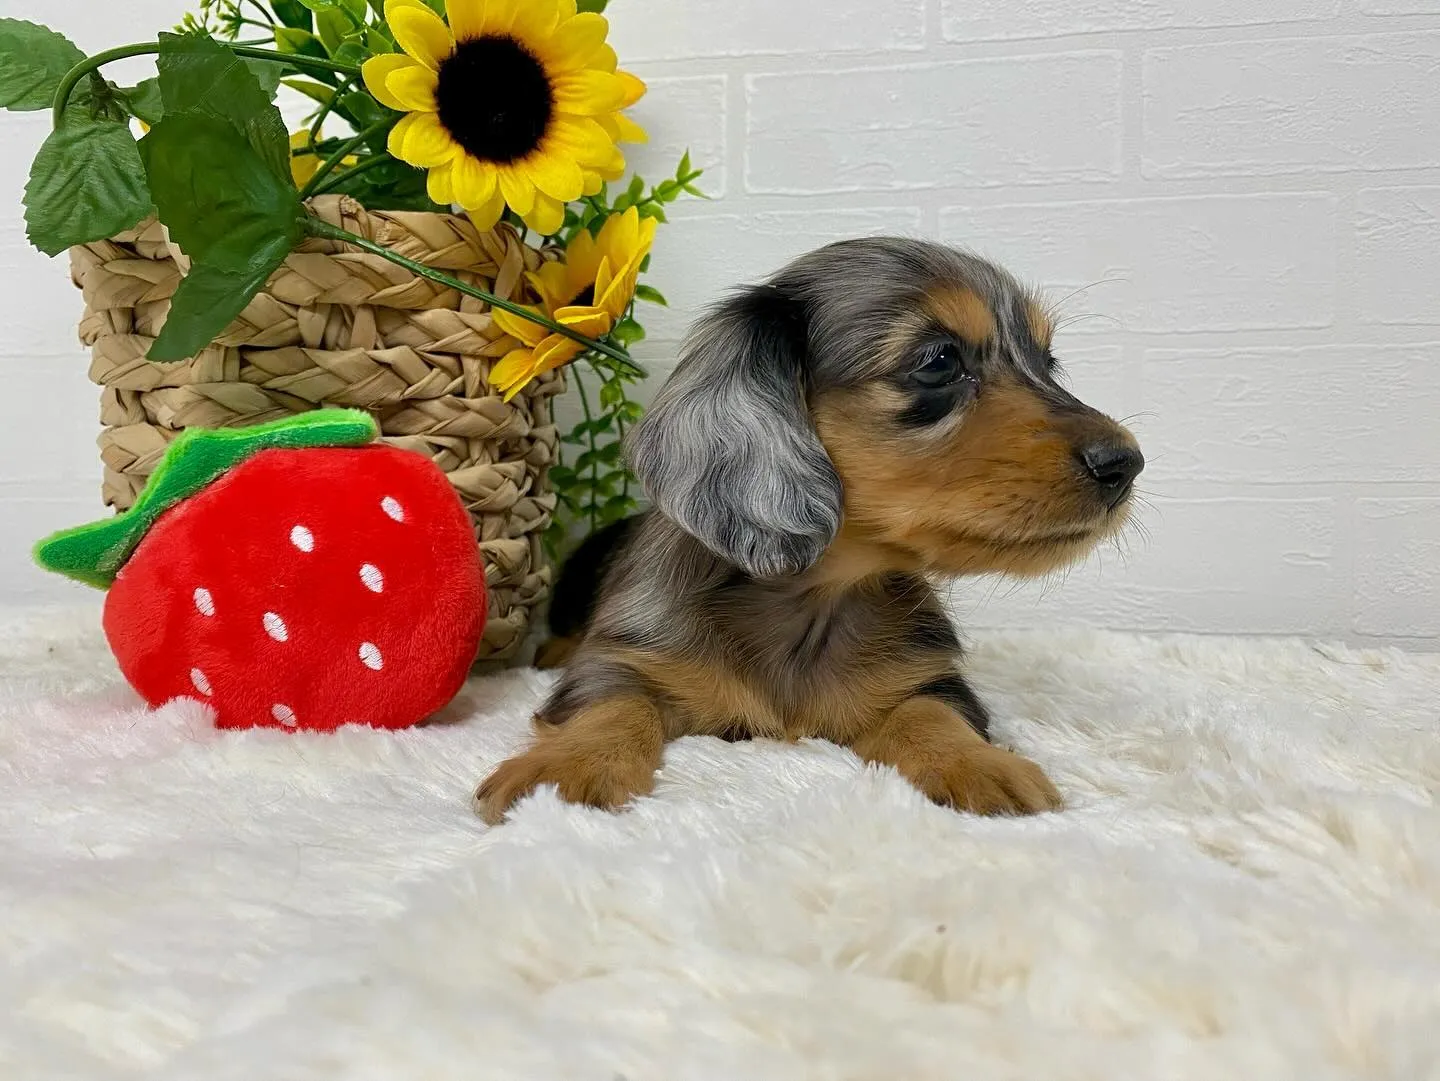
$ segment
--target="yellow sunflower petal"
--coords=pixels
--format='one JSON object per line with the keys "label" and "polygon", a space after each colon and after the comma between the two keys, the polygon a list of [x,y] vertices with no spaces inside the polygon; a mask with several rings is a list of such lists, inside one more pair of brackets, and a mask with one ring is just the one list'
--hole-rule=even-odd
{"label": "yellow sunflower petal", "polygon": [[615,74],[621,81],[624,87],[624,95],[622,101],[622,107],[628,107],[634,105],[646,92],[647,88],[644,82],[629,72],[619,71]]}
{"label": "yellow sunflower petal", "polygon": [[605,42],[609,27],[608,21],[598,13],[585,12],[563,21],[545,41],[536,43],[538,53],[552,72],[563,72],[577,70],[585,66]]}
{"label": "yellow sunflower petal", "polygon": [[500,188],[506,202],[515,212],[523,217],[532,209],[535,199],[535,190],[533,184],[522,174],[512,166],[499,166],[497,171]]}
{"label": "yellow sunflower petal", "polygon": [[614,181],[620,179],[624,174],[626,166],[624,155],[618,148],[611,146],[606,154],[587,162],[586,166],[594,171],[607,181]]}
{"label": "yellow sunflower petal", "polygon": [[521,388],[539,373],[532,349],[519,349],[509,353],[491,369],[489,378],[492,386],[505,392],[505,400],[512,398]]}
{"label": "yellow sunflower petal", "polygon": [[418,66],[418,62],[403,53],[388,53],[371,57],[362,64],[362,76],[368,90],[385,106],[396,111],[408,111],[408,107],[391,93],[385,82],[391,74],[401,70]]}
{"label": "yellow sunflower petal", "polygon": [[385,6],[385,17],[397,43],[408,54],[433,71],[438,70],[439,64],[453,52],[454,40],[444,21],[426,6],[388,0]]}
{"label": "yellow sunflower petal", "polygon": [[486,206],[494,195],[497,187],[495,166],[488,162],[482,162],[462,152],[455,159],[453,165],[453,179],[456,201],[467,210]]}
{"label": "yellow sunflower petal", "polygon": [[453,163],[430,169],[427,174],[427,193],[432,201],[443,206],[449,206],[455,202],[452,176],[453,168]]}
{"label": "yellow sunflower petal", "polygon": [[481,33],[488,36],[509,36],[515,20],[527,0],[486,0]]}
{"label": "yellow sunflower petal", "polygon": [[584,347],[568,338],[558,334],[551,334],[535,349],[535,361],[538,375],[552,370],[574,359],[583,352]]}
{"label": "yellow sunflower petal", "polygon": [[603,189],[605,181],[598,173],[587,171],[583,173],[584,181],[584,186],[581,193],[586,196],[594,196],[599,194]]}
{"label": "yellow sunflower petal", "polygon": [[[448,163],[463,151],[441,124],[437,115],[433,113],[412,113],[405,116],[392,132],[389,148],[393,155],[421,168],[430,168]],[[399,151],[393,132],[399,130],[405,124]]]}
{"label": "yellow sunflower petal", "polygon": [[[531,347],[539,346],[551,333],[546,327],[532,320],[496,307],[491,313],[493,322],[504,332]],[[540,309],[527,306],[527,309],[540,314]]]}
{"label": "yellow sunflower petal", "polygon": [[607,43],[601,46],[591,58],[588,66],[598,70],[612,73],[616,71],[618,66],[618,57],[613,47]]}
{"label": "yellow sunflower petal", "polygon": [[567,156],[546,153],[542,151],[530,155],[516,166],[524,172],[539,191],[563,203],[579,198],[583,189],[583,177],[579,166]]}
{"label": "yellow sunflower petal", "polygon": [[461,42],[480,37],[483,33],[485,18],[486,0],[447,0],[446,9],[450,29],[456,41]]}
{"label": "yellow sunflower petal", "polygon": [[545,236],[553,235],[559,231],[564,221],[564,203],[537,189],[534,193],[534,202],[529,212],[522,215],[528,227]]}
{"label": "yellow sunflower petal", "polygon": [[616,142],[642,143],[648,142],[648,134],[642,127],[622,113],[614,113],[610,118],[618,130],[614,137]]}
{"label": "yellow sunflower petal", "polygon": [[518,4],[510,25],[510,32],[523,45],[541,42],[552,34],[561,15],[556,0],[525,0]]}
{"label": "yellow sunflower petal", "polygon": [[391,129],[387,138],[387,150],[394,157],[407,161],[404,152],[405,137],[419,116],[429,114],[407,113]]}
{"label": "yellow sunflower petal", "polygon": [[438,80],[435,72],[418,64],[413,64],[407,67],[397,69],[386,76],[386,87],[393,99],[399,102],[403,111],[437,112],[435,97]]}
{"label": "yellow sunflower petal", "polygon": [[551,81],[553,101],[557,111],[586,116],[601,115],[615,111],[621,107],[626,91],[625,85],[618,76],[591,69],[586,69],[557,75]]}
{"label": "yellow sunflower petal", "polygon": [[607,156],[613,150],[613,140],[606,130],[602,120],[577,116],[562,115],[553,118],[545,136],[547,144],[552,143],[563,150],[565,154],[583,162]]}
{"label": "yellow sunflower petal", "polygon": [[467,210],[468,215],[477,228],[483,232],[492,230],[504,212],[505,204],[497,183],[493,188],[488,199],[476,207]]}
{"label": "yellow sunflower petal", "polygon": [[555,311],[554,318],[561,324],[589,337],[597,337],[606,333],[612,328],[612,318],[610,314],[595,305],[561,307]]}

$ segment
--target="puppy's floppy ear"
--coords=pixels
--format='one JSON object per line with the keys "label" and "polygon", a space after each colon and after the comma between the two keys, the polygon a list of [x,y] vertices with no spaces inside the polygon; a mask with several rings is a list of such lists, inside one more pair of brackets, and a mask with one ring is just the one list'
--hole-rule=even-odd
{"label": "puppy's floppy ear", "polygon": [[841,517],[841,482],[809,419],[806,400],[807,328],[801,303],[773,286],[747,288],[700,322],[683,348],[679,365],[631,436],[629,449],[632,466],[655,506],[718,555],[758,578],[797,573],[814,563],[836,535]]}

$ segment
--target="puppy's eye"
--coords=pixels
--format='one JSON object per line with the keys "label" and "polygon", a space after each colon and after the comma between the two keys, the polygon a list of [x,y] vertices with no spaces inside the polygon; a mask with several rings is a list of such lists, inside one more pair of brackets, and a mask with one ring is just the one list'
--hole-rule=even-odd
{"label": "puppy's eye", "polygon": [[949,386],[968,375],[960,350],[951,342],[931,349],[925,354],[920,363],[910,374],[910,380],[922,387],[933,388]]}

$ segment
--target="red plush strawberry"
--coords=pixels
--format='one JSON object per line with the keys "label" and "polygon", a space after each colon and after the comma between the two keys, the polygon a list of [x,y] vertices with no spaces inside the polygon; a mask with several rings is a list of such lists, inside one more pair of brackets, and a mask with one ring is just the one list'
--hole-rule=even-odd
{"label": "red plush strawberry", "polygon": [[350,722],[394,729],[416,723],[445,705],[461,687],[478,648],[486,602],[481,560],[467,514],[440,469],[421,455],[374,443],[374,423],[363,413],[327,409],[257,428],[187,432],[177,439],[133,508],[123,515],[51,537],[36,548],[41,565],[109,589],[103,618],[107,637],[126,678],[152,706],[185,695],[212,704],[223,727],[265,726],[329,730]]}

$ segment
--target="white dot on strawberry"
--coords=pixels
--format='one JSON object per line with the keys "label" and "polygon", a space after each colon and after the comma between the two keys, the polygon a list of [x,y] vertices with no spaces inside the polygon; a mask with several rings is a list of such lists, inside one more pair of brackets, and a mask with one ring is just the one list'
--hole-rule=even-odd
{"label": "white dot on strawberry", "polygon": [[383,667],[383,657],[380,650],[373,642],[362,642],[358,651],[359,658],[366,667],[379,672]]}
{"label": "white dot on strawberry", "polygon": [[303,525],[296,524],[290,532],[290,542],[298,549],[303,552],[308,553],[314,549],[314,536],[311,530]]}
{"label": "white dot on strawberry", "polygon": [[404,507],[394,498],[387,495],[381,501],[381,508],[386,515],[397,522],[405,522],[405,516]]}
{"label": "white dot on strawberry", "polygon": [[273,612],[265,612],[262,618],[265,631],[274,641],[283,642],[288,640],[288,628],[284,620],[277,614]]}
{"label": "white dot on strawberry", "polygon": [[193,593],[193,599],[196,609],[203,615],[207,617],[213,616],[215,612],[214,602],[210,591],[204,588],[196,588]]}
{"label": "white dot on strawberry", "polygon": [[384,577],[381,571],[373,564],[367,563],[360,568],[360,577],[366,588],[375,593],[381,593],[384,588]]}
{"label": "white dot on strawberry", "polygon": [[192,684],[196,690],[207,697],[212,695],[213,691],[210,682],[201,669],[193,667],[190,671],[190,677]]}
{"label": "white dot on strawberry", "polygon": [[297,724],[297,719],[293,710],[288,705],[278,703],[271,706],[271,715],[277,722],[287,727],[295,727]]}

